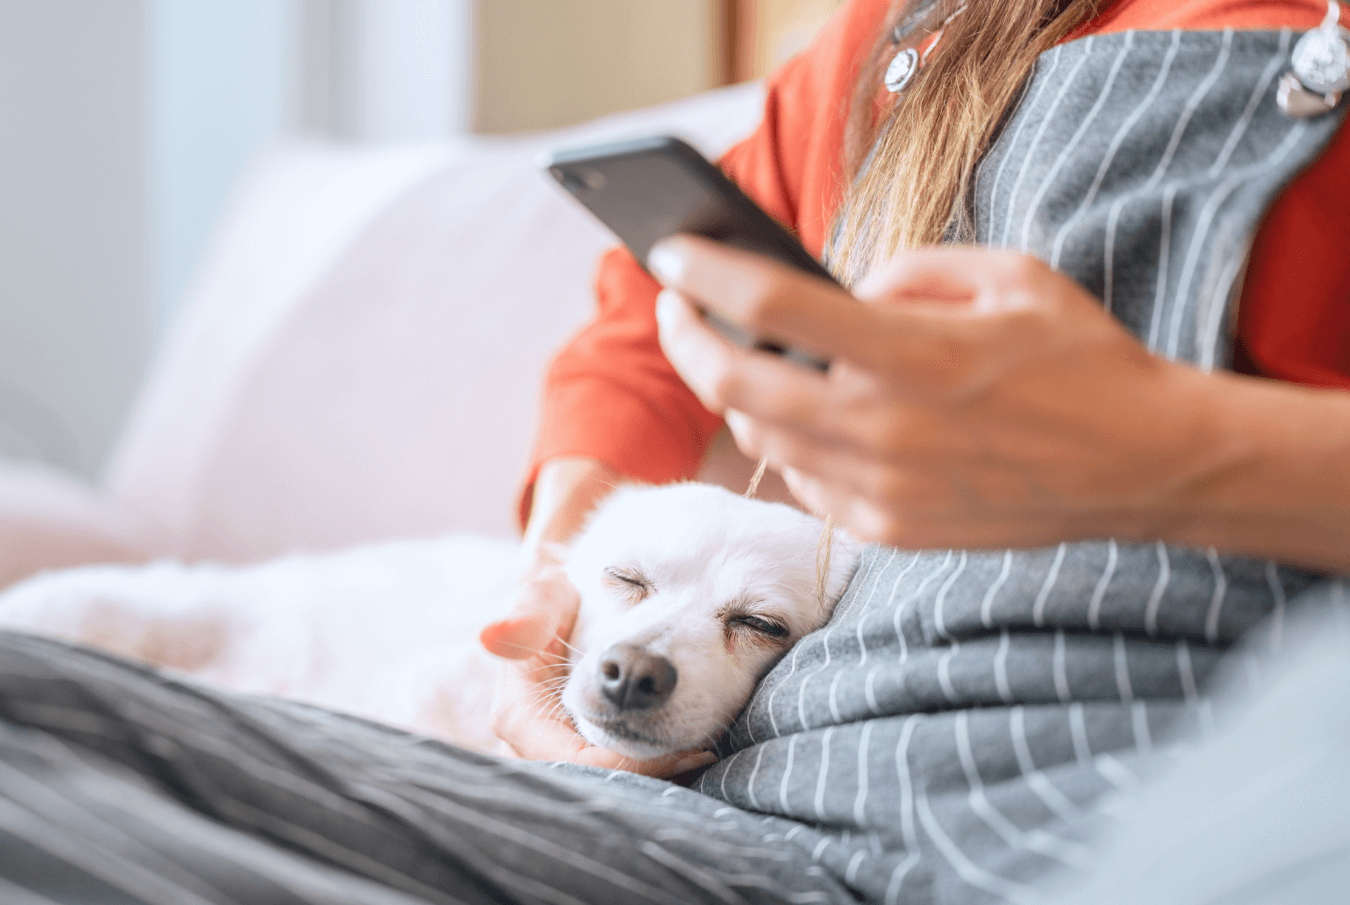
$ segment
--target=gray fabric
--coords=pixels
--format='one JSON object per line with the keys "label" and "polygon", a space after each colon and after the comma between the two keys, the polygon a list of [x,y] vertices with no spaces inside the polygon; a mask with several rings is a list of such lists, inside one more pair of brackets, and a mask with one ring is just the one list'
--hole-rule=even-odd
{"label": "gray fabric", "polygon": [[79,647],[0,631],[0,901],[10,901],[4,884],[26,887],[61,902],[230,903],[552,903],[833,902],[848,900],[837,881],[811,862],[805,843],[781,844],[792,824],[739,812],[677,786],[624,774],[582,773],[541,764],[499,761],[350,717],[277,700],[218,692]]}
{"label": "gray fabric", "polygon": [[[1035,881],[1049,871],[1087,864],[1085,811],[1104,791],[1134,786],[1139,763],[1169,734],[1196,729],[1207,717],[1200,689],[1223,649],[1267,615],[1280,620],[1289,601],[1315,584],[1318,577],[1291,568],[1194,550],[1103,541],[1036,551],[908,553],[870,548],[831,625],[802,642],[766,680],[731,734],[725,759],[707,773],[697,788],[739,806],[827,827],[814,856],[870,901],[1036,901]],[[1275,79],[1288,68],[1290,32],[1117,33],[1062,45],[1044,56],[1019,108],[980,167],[973,203],[975,234],[981,244],[1025,250],[1050,262],[1100,297],[1129,329],[1161,354],[1208,368],[1227,362],[1231,301],[1254,228],[1277,192],[1319,153],[1339,125],[1337,119],[1291,122],[1275,106]]]}
{"label": "gray fabric", "polygon": [[[1165,736],[1206,724],[1202,683],[1224,650],[1252,625],[1332,586],[1298,570],[1199,551],[1102,541],[1039,551],[910,553],[870,548],[829,626],[803,641],[767,678],[728,738],[725,759],[704,774],[694,791],[625,775],[503,764],[355,721],[284,704],[211,693],[92,654],[12,635],[0,640],[0,726],[5,762],[64,799],[55,810],[24,802],[25,778],[0,770],[0,877],[50,892],[62,870],[110,893],[90,901],[181,901],[126,885],[157,866],[221,884],[205,901],[262,901],[230,887],[217,859],[291,859],[265,864],[261,879],[309,902],[362,900],[361,883],[389,886],[386,901],[804,901],[938,902],[1035,901],[1048,873],[1086,864],[1095,804],[1108,789],[1132,789]],[[1273,194],[1321,151],[1338,122],[1294,123],[1274,108],[1274,78],[1286,67],[1289,33],[1128,33],[1075,42],[1048,53],[980,173],[972,211],[981,242],[1031,250],[1077,278],[1155,350],[1206,367],[1223,364],[1232,296],[1250,237]],[[123,861],[100,875],[82,854],[35,844],[53,832],[75,834],[97,853],[112,846]],[[174,814],[153,822],[135,819],[137,795]],[[108,815],[86,823],[74,807]]]}

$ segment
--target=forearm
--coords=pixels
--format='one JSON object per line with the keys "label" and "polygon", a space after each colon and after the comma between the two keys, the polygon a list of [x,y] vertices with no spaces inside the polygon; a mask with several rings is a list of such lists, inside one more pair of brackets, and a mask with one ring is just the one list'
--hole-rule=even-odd
{"label": "forearm", "polygon": [[1189,404],[1178,408],[1195,413],[1199,426],[1191,433],[1191,461],[1197,463],[1176,499],[1163,504],[1156,531],[1163,539],[1194,546],[1205,546],[1293,563],[1312,569],[1350,574],[1350,393],[1310,388],[1230,374],[1204,374],[1189,370],[1181,379]]}
{"label": "forearm", "polygon": [[546,557],[548,545],[566,543],[578,532],[588,514],[622,479],[621,475],[598,460],[578,457],[552,459],[541,466],[533,490],[530,512],[523,540],[523,549],[526,565],[535,564]]}

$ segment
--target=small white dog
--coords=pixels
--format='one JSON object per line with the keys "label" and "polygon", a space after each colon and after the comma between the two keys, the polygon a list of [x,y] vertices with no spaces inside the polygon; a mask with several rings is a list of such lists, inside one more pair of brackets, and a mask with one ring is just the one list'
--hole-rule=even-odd
{"label": "small white dog", "polygon": [[758,681],[799,639],[826,624],[857,562],[857,545],[841,537],[823,538],[822,522],[788,506],[749,500],[713,485],[680,484],[657,488],[623,488],[613,493],[593,515],[568,552],[564,570],[581,595],[582,606],[573,635],[572,667],[561,701],[579,731],[590,743],[642,760],[677,751],[712,746],[747,703]]}
{"label": "small white dog", "polygon": [[[188,673],[211,684],[246,692],[275,694],[400,725],[479,750],[495,750],[487,716],[498,663],[476,643],[481,626],[503,617],[515,573],[516,544],[462,535],[427,541],[387,543],[336,554],[288,557],[251,568],[161,563],[143,567],[92,566],[39,576],[0,593],[0,626],[47,633]],[[711,485],[677,484],[667,487],[622,487],[602,503],[566,554],[565,569],[582,599],[562,703],[588,741],[638,759],[712,744],[745,705],[757,681],[799,638],[825,624],[857,561],[856,545],[836,531],[826,569],[818,571],[823,524],[791,507],[746,499]]]}

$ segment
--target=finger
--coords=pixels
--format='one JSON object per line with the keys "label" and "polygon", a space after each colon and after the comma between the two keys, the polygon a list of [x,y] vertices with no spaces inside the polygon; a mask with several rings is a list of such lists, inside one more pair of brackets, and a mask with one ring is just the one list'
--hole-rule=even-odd
{"label": "finger", "polygon": [[1021,284],[1039,284],[1049,271],[1048,267],[1033,257],[1017,252],[965,246],[933,246],[900,252],[877,267],[854,287],[855,297],[870,301],[882,301],[890,298],[944,302],[976,299],[982,294],[999,292]]}
{"label": "finger", "polygon": [[526,582],[519,590],[511,613],[504,619],[489,624],[480,631],[480,642],[490,653],[510,659],[525,659],[540,654],[554,644],[556,639],[570,637],[580,605],[580,595],[561,570],[551,570]]}
{"label": "finger", "polygon": [[659,296],[657,311],[662,349],[678,373],[705,406],[716,413],[736,408],[776,422],[790,423],[826,438],[835,436],[834,417],[840,406],[827,377],[786,362],[774,354],[737,348],[709,327],[686,297],[668,289]]}
{"label": "finger", "polygon": [[665,778],[705,767],[718,760],[715,752],[698,750],[677,752],[649,760],[638,760],[610,750],[593,746],[566,721],[545,715],[531,708],[516,708],[499,721],[497,728],[508,746],[519,756],[527,760],[562,761],[636,773],[654,777]]}
{"label": "finger", "polygon": [[559,635],[557,619],[543,614],[538,614],[519,618],[510,618],[488,624],[480,631],[479,642],[491,653],[502,658],[517,660],[538,656]]}
{"label": "finger", "polygon": [[841,287],[765,257],[697,237],[679,236],[657,243],[649,257],[649,265],[665,285],[679,291],[751,333],[817,353],[845,358],[870,369],[880,369],[899,355],[922,352],[929,329],[921,325],[910,328],[919,335],[897,334],[889,314],[875,306],[861,305]]}
{"label": "finger", "polygon": [[[620,756],[620,760],[608,768],[630,772],[661,779],[668,779],[708,767],[719,759],[713,751],[685,751],[649,760],[636,760]],[[615,753],[596,748],[591,748],[599,755],[612,755]]]}

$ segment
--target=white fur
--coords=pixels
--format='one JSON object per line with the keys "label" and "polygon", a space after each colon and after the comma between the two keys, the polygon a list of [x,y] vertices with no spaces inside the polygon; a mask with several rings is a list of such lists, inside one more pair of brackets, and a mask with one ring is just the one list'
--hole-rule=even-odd
{"label": "white fur", "polygon": [[[836,532],[824,594],[817,595],[817,557],[822,542],[822,522],[786,505],[748,500],[712,485],[682,484],[658,488],[621,488],[596,512],[570,550],[565,568],[584,603],[574,634],[573,669],[561,700],[581,733],[594,744],[640,759],[713,744],[746,704],[758,680],[798,640],[826,623],[856,564],[858,546]],[[635,644],[672,662],[679,677],[669,701],[648,711],[620,712],[599,693],[599,658],[615,643]],[[627,587],[606,576],[607,568],[641,574],[652,585],[643,600],[634,603]],[[745,615],[774,622],[787,630],[781,638],[766,638],[733,619]]]}
{"label": "white fur", "polygon": [[[92,566],[41,575],[0,593],[0,625],[81,641],[125,656],[177,669],[211,684],[245,692],[277,694],[399,725],[484,751],[495,746],[486,721],[497,664],[476,642],[480,627],[504,615],[515,576],[516,543],[459,534],[434,540],[385,543],[334,554],[289,557],[247,567],[159,563],[144,567]],[[786,620],[793,641],[824,623],[856,560],[851,545],[836,542],[826,607],[815,599],[815,560],[822,524],[788,507],[745,500],[719,488],[691,484],[621,489],[602,505],[569,552],[566,567],[584,602],[573,641],[579,650],[564,700],[588,740],[636,757],[696,746],[710,739],[743,707],[757,679],[785,649],[726,643],[723,627],[712,618],[718,607],[744,595]],[[645,729],[652,745],[610,736],[589,720],[592,665],[583,655],[624,639],[649,645],[675,662],[680,677],[669,707]],[[626,606],[604,582],[603,571],[615,564],[640,565],[656,578],[656,592],[638,606]]]}

